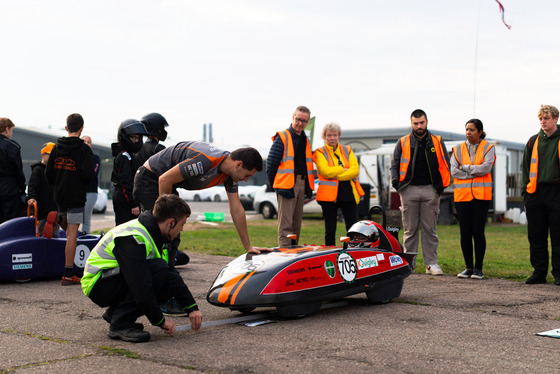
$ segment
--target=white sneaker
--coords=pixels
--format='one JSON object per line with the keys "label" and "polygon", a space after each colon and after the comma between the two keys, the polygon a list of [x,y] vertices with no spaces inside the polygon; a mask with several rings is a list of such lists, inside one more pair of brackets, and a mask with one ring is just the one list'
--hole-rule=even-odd
{"label": "white sneaker", "polygon": [[443,272],[439,266],[440,265],[435,264],[433,265],[428,265],[426,268],[426,274],[437,275],[443,275]]}

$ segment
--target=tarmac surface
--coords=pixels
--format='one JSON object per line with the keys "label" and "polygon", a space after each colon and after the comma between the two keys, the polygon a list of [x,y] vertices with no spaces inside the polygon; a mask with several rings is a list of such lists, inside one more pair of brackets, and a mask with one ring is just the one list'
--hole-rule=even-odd
{"label": "tarmac surface", "polygon": [[[24,283],[0,283],[0,373],[167,373],[513,373],[560,373],[560,339],[537,336],[536,333],[560,328],[560,287],[551,284],[533,285],[496,279],[473,280],[458,279],[454,275],[434,276],[415,274],[406,279],[401,296],[388,304],[370,305],[364,293],[344,299],[342,304],[299,319],[282,320],[275,317],[273,309],[256,309],[255,314],[270,313],[257,321],[274,321],[253,327],[233,323],[229,320],[243,314],[210,305],[204,298],[216,275],[233,258],[193,254],[188,265],[178,268],[199,304],[205,323],[199,333],[188,330],[189,320],[185,317],[169,317],[184,330],[168,337],[161,329],[150,325],[144,316],[139,319],[151,335],[151,342],[135,344],[107,338],[108,325],[101,317],[103,310],[84,296],[79,286],[61,286],[59,279],[35,281]],[[104,221],[98,214],[97,221]]]}

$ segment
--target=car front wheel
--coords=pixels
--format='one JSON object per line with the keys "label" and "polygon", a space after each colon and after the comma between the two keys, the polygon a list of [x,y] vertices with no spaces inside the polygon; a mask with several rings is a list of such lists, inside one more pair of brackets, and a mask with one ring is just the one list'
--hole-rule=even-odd
{"label": "car front wheel", "polygon": [[276,215],[276,211],[272,204],[270,203],[264,203],[261,207],[261,213],[265,219],[272,219]]}

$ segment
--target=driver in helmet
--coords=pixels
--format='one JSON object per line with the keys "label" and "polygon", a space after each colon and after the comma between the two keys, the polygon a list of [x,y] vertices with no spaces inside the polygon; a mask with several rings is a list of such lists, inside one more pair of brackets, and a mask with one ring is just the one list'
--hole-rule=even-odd
{"label": "driver in helmet", "polygon": [[143,136],[147,135],[147,131],[143,123],[134,119],[127,119],[119,125],[117,137],[118,142],[110,144],[114,161],[113,170],[111,176],[111,182],[113,182],[113,205],[115,216],[115,223],[118,225],[136,218],[140,214],[139,204],[132,198],[134,176],[138,168],[138,164],[134,156],[142,148],[143,142]]}
{"label": "driver in helmet", "polygon": [[[165,145],[158,143],[165,141],[167,137],[167,132],[164,128],[169,126],[169,125],[165,118],[160,113],[150,113],[144,116],[139,120],[145,125],[147,132],[147,138],[139,152],[135,156],[138,165],[143,165],[145,161],[155,154],[165,149]],[[152,210],[155,202],[155,199],[149,203],[149,207],[144,207],[142,201],[139,202],[142,210]]]}
{"label": "driver in helmet", "polygon": [[364,220],[358,222],[351,226],[347,234],[350,239],[349,246],[357,248],[378,248],[380,241],[380,237],[379,232],[374,222],[370,220]]}

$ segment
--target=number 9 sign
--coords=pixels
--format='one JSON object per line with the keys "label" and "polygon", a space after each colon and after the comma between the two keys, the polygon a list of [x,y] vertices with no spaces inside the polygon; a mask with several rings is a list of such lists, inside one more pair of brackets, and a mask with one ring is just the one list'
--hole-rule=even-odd
{"label": "number 9 sign", "polygon": [[339,273],[343,279],[347,283],[352,283],[355,281],[357,274],[357,268],[356,263],[352,256],[345,252],[340,252],[337,258],[337,265]]}
{"label": "number 9 sign", "polygon": [[77,246],[74,260],[74,264],[78,267],[80,268],[84,268],[88,257],[89,257],[91,251],[90,251],[89,247],[83,244],[81,244]]}

